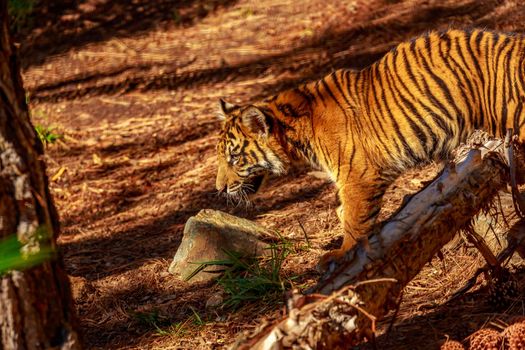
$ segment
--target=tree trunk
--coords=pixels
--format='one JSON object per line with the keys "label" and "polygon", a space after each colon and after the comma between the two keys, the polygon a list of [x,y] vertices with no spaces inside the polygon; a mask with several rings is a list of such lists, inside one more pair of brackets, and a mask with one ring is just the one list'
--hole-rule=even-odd
{"label": "tree trunk", "polygon": [[[16,234],[22,246],[22,253],[29,256],[46,246],[55,249],[55,236],[58,231],[57,215],[49,192],[43,157],[43,147],[36,134],[30,120],[16,54],[9,37],[8,26],[7,1],[0,1],[0,241],[11,235]],[[0,349],[80,349],[68,280],[60,258],[54,257],[35,267],[22,271],[14,271],[0,277]]]}

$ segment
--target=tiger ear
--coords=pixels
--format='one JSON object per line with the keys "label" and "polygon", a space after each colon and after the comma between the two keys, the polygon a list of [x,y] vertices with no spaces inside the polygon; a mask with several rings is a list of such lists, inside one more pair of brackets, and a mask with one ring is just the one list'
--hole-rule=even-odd
{"label": "tiger ear", "polygon": [[264,113],[258,108],[254,106],[251,106],[244,110],[241,116],[242,122],[251,132],[265,136],[268,136],[269,132],[270,126],[268,122],[268,119]]}
{"label": "tiger ear", "polygon": [[236,108],[238,108],[239,107],[235,105],[227,102],[222,99],[219,100],[219,105],[218,116],[221,121],[226,119],[229,113]]}

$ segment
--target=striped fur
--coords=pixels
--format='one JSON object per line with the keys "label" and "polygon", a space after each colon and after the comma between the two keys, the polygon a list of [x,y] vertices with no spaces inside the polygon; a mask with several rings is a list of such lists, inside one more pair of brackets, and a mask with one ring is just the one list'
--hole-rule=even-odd
{"label": "striped fur", "polygon": [[478,30],[467,31],[450,30],[445,32],[432,32],[427,35],[399,45],[376,63],[360,71],[339,70],[318,81],[305,84],[249,106],[234,106],[221,102],[221,113],[225,120],[218,146],[219,167],[217,181],[217,190],[239,186],[268,173],[283,173],[291,164],[303,162],[326,171],[337,185],[341,204],[338,214],[344,226],[345,235],[341,249],[332,252],[324,258],[324,262],[338,258],[368,232],[377,219],[383,195],[389,184],[404,170],[430,160],[443,159],[475,129],[483,129],[501,138],[508,127],[517,131],[520,142],[524,142],[525,56],[525,37]]}

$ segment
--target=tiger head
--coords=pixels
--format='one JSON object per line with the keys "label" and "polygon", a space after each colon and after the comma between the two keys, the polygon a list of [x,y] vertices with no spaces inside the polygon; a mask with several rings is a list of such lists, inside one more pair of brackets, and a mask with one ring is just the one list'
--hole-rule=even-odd
{"label": "tiger head", "polygon": [[269,174],[282,174],[285,170],[286,161],[278,141],[272,134],[272,117],[268,110],[263,112],[262,108],[251,105],[247,106],[237,106],[220,100],[219,107],[219,117],[223,122],[217,146],[218,170],[216,181],[216,188],[219,193],[224,192],[235,199],[248,202],[248,196],[258,191]]}

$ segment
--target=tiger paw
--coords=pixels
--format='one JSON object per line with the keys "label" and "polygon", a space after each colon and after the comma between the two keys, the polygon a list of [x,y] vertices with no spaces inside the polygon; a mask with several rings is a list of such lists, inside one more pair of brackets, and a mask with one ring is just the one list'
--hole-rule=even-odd
{"label": "tiger paw", "polygon": [[323,255],[320,260],[316,268],[318,272],[323,273],[328,271],[331,272],[334,270],[338,262],[342,261],[346,254],[347,250],[339,249],[334,250],[330,251]]}

